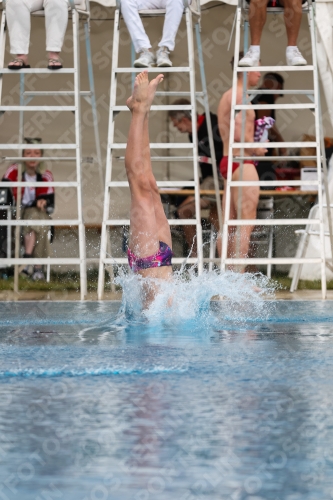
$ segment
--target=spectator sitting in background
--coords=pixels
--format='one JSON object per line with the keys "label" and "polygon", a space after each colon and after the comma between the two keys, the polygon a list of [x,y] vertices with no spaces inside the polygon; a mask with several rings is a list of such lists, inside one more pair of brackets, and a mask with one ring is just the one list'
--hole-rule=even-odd
{"label": "spectator sitting in background", "polygon": [[[287,36],[286,61],[288,66],[302,66],[308,64],[297,47],[297,41],[302,18],[302,0],[273,0],[277,7],[284,7],[284,19],[286,28]],[[244,67],[255,67],[259,66],[260,58],[260,44],[263,28],[266,22],[268,0],[250,0],[249,15],[249,19],[251,40],[251,44],[248,51],[239,62],[239,66]]]}
{"label": "spectator sitting in background", "polygon": [[[169,53],[174,50],[175,43],[175,39],[184,9],[183,0],[121,0],[121,11],[131,37],[136,52],[139,56],[134,62],[134,67],[150,67],[156,64],[159,67],[171,67],[172,63],[169,57]],[[156,54],[156,60],[151,48],[151,43],[146,33],[141,19],[138,12],[140,10],[150,10],[152,9],[166,9],[162,38],[159,44],[159,48]]]}
{"label": "spectator sitting in background", "polygon": [[[201,172],[200,189],[205,190],[215,190],[212,166],[210,160],[211,156],[206,118],[205,114],[197,116],[198,155],[202,158],[199,164]],[[182,111],[170,110],[169,116],[174,126],[182,133],[187,133],[192,143],[192,125],[191,112],[186,110]],[[194,218],[195,214],[195,200],[194,196],[185,197],[179,196],[176,200],[176,207],[178,204],[177,215],[180,219]],[[217,168],[218,168],[223,155],[223,149],[222,140],[219,132],[217,118],[215,114],[210,113]],[[184,226],[185,239],[190,249],[193,245],[192,254],[193,258],[197,256],[197,251],[195,239],[196,229],[194,225]],[[201,209],[211,207],[209,219],[217,231],[219,229],[216,204],[211,205],[209,199],[200,198]],[[191,102],[186,99],[178,99],[172,104],[179,105],[189,105]]]}
{"label": "spectator sitting in background", "polygon": [[[62,65],[59,59],[59,54],[62,48],[68,20],[68,0],[7,0],[6,5],[6,10],[10,41],[10,53],[18,55],[7,67],[12,70],[19,70],[23,68],[30,68],[28,62],[29,44],[31,24],[30,13],[45,8],[46,42],[46,50],[49,52],[48,69],[53,70],[61,69]],[[76,4],[80,3],[80,0],[75,0]]]}
{"label": "spectator sitting in background", "polygon": [[[46,258],[50,256],[49,240],[48,235],[50,228],[49,226],[33,226],[33,220],[51,220],[50,215],[54,209],[54,187],[22,187],[21,194],[21,201],[22,209],[21,218],[25,220],[32,220],[32,225],[23,227],[24,245],[25,252],[23,257],[30,258]],[[27,158],[24,164],[22,175],[22,181],[33,182],[53,182],[53,176],[51,172],[47,170],[41,174],[39,170],[41,162],[37,160],[29,160],[29,158],[43,157],[43,150],[37,148],[36,144],[42,143],[40,139],[30,139],[26,138],[25,143],[31,146],[23,151],[23,156]],[[28,265],[22,272],[36,280],[45,279],[42,266],[35,265],[34,267]],[[14,182],[18,181],[18,164],[13,164],[7,170],[2,180],[7,181]],[[12,195],[15,201],[17,200],[17,188],[12,188]]]}
{"label": "spectator sitting in background", "polygon": [[[278,98],[283,96],[283,94],[260,94],[259,90],[282,90],[284,87],[284,79],[280,74],[272,72],[264,75],[262,84],[258,90],[258,93],[252,101],[252,104],[266,104],[270,105],[275,104]],[[269,161],[269,157],[274,155],[276,150],[270,147],[264,157],[267,157],[267,161],[260,161],[257,166],[257,170],[260,180],[276,180],[276,174],[274,168],[275,162]],[[274,109],[268,109],[255,110],[256,118],[257,119],[265,117],[272,117],[275,121],[274,125],[268,131],[268,138],[270,142],[285,142],[277,127],[276,122],[276,114]],[[277,152],[277,155],[286,156],[287,152],[286,148],[280,147]],[[261,189],[272,189],[271,185],[267,188],[262,185]]]}

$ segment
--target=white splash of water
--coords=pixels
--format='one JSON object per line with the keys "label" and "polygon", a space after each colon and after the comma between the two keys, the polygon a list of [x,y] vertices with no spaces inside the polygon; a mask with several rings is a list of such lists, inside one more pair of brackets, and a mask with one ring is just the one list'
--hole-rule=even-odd
{"label": "white splash of water", "polygon": [[[121,313],[120,317],[130,322],[148,322],[152,324],[165,324],[174,325],[186,321],[190,321],[197,325],[210,324],[219,317],[225,320],[237,323],[262,319],[267,315],[268,305],[264,298],[273,298],[276,287],[266,276],[259,274],[242,274],[229,271],[225,272],[204,272],[198,277],[193,266],[188,272],[182,270],[174,272],[172,281],[167,281],[147,279],[119,268],[115,282],[123,288],[123,295]],[[153,284],[158,290],[155,299],[148,308],[143,310],[144,296],[144,290],[149,284]]]}

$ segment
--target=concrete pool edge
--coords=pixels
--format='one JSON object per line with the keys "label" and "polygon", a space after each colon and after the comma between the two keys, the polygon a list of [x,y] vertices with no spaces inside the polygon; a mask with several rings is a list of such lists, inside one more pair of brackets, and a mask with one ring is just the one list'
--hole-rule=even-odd
{"label": "concrete pool edge", "polygon": [[[0,302],[33,301],[80,301],[80,293],[73,291],[49,291],[38,291],[34,290],[15,292],[8,290],[0,291]],[[300,290],[292,293],[286,290],[276,292],[275,297],[264,297],[265,300],[290,301],[324,301],[321,297],[321,290]],[[102,302],[115,301],[120,301],[122,297],[121,292],[114,293],[110,292],[106,292]],[[88,302],[94,302],[98,301],[97,292],[88,292],[86,300]],[[333,301],[333,290],[327,290],[327,301]]]}

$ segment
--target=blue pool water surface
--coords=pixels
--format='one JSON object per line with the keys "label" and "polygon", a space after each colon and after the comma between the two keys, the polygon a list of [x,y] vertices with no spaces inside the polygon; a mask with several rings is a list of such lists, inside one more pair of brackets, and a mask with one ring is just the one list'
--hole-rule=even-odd
{"label": "blue pool water surface", "polygon": [[212,303],[197,315],[183,313],[182,317],[151,321],[144,318],[128,320],[119,312],[120,302],[88,303],[53,302],[0,303],[0,499],[39,500],[218,500],[333,500],[333,302],[262,301],[259,309],[250,301],[223,301]]}

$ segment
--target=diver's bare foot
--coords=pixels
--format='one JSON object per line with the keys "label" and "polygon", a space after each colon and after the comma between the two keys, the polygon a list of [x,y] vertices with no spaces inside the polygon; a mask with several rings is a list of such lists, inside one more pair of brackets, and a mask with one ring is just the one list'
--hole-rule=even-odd
{"label": "diver's bare foot", "polygon": [[126,103],[128,107],[132,112],[135,111],[147,112],[149,108],[148,99],[148,92],[147,92],[149,80],[148,79],[148,71],[143,71],[136,76],[132,95],[128,98]]}
{"label": "diver's bare foot", "polygon": [[148,95],[147,100],[149,108],[152,104],[158,85],[163,81],[164,77],[164,75],[163,74],[159,74],[157,77],[152,80],[151,81],[148,86]]}

